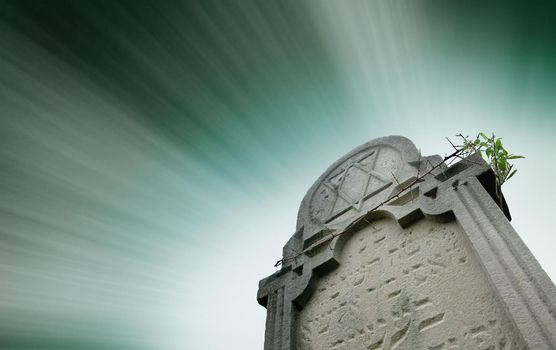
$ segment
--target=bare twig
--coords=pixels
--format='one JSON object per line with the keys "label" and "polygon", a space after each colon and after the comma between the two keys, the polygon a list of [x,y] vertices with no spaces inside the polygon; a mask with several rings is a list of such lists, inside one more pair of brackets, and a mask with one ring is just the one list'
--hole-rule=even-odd
{"label": "bare twig", "polygon": [[[418,168],[417,169],[417,178],[419,178],[420,171],[421,167],[421,152],[419,148]],[[410,192],[411,194],[411,202],[413,202],[414,198],[414,193],[412,192]],[[410,191],[411,191],[411,187],[410,186]]]}
{"label": "bare twig", "polygon": [[455,150],[458,150],[458,147],[455,146],[447,136],[446,139],[451,145]]}
{"label": "bare twig", "polygon": [[396,177],[393,172],[391,172],[392,176],[398,185],[400,185],[400,183]]}
{"label": "bare twig", "polygon": [[385,200],[379,203],[367,211],[365,215],[361,216],[346,227],[343,231],[332,233],[315,242],[300,252],[290,256],[284,257],[276,262],[274,266],[276,267],[289,262],[312,250],[318,246],[343,234],[350,231],[350,229],[364,221],[369,222],[366,217],[370,213],[378,209],[393,200],[399,198],[401,194],[419,182],[425,177],[444,164],[446,161],[456,159],[464,150],[461,148],[454,151],[454,152],[446,156],[437,164],[420,176],[418,176],[408,184],[400,189],[396,194],[390,196]]}

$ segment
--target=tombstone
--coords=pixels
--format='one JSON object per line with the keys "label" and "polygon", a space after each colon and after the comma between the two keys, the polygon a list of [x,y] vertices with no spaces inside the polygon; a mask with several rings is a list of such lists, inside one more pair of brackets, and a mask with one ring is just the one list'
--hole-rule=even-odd
{"label": "tombstone", "polygon": [[305,195],[298,213],[297,230],[283,248],[284,261],[279,271],[260,281],[257,299],[267,310],[264,350],[381,349],[556,349],[556,288],[509,223],[510,215],[502,195],[498,196],[493,172],[477,153],[447,168],[440,156],[421,157],[413,143],[404,137],[391,136],[373,140],[355,149],[330,166]]}

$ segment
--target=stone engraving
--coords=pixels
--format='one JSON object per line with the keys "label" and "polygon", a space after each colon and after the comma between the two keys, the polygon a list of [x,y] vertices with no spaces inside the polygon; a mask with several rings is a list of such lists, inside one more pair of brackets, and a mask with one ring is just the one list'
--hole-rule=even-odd
{"label": "stone engraving", "polygon": [[486,350],[556,349],[556,288],[509,223],[510,215],[503,196],[492,188],[494,173],[477,153],[449,167],[445,165],[433,168],[430,164],[442,164],[439,156],[422,157],[411,141],[397,135],[373,140],[358,147],[330,166],[311,187],[302,201],[298,214],[296,231],[284,246],[281,269],[260,282],[256,300],[267,309],[264,350],[390,350],[394,349],[457,350],[477,349]]}
{"label": "stone engraving", "polygon": [[460,226],[454,222],[443,224],[422,220],[404,230],[393,220],[381,220],[372,224],[374,228],[368,227],[348,237],[341,251],[340,266],[319,281],[317,291],[299,315],[297,333],[299,348],[303,350],[338,349],[526,349],[525,345],[491,289],[488,280],[475,260]]}
{"label": "stone engraving", "polygon": [[401,156],[394,148],[382,145],[367,149],[347,160],[331,172],[314,194],[309,207],[311,217],[314,221],[325,223],[331,221],[350,210],[359,211],[366,200],[380,193],[392,184],[393,178],[401,167]]}

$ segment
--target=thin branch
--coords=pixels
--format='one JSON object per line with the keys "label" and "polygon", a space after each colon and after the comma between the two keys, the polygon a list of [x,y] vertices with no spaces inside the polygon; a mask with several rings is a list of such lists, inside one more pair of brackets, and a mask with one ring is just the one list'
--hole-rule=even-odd
{"label": "thin branch", "polygon": [[458,147],[455,146],[447,136],[446,139],[451,145],[455,150],[458,150]]}
{"label": "thin branch", "polygon": [[[419,178],[421,166],[421,152],[419,148],[418,168],[417,169],[417,178]],[[412,192],[410,192],[411,194],[411,202],[413,202],[414,198],[414,193]],[[410,191],[411,191],[411,187],[410,186]]]}
{"label": "thin branch", "polygon": [[284,257],[276,262],[275,267],[282,265],[296,259],[297,258],[302,255],[309,252],[318,246],[328,241],[349,231],[353,227],[364,221],[368,222],[366,216],[370,213],[378,209],[393,200],[399,198],[401,194],[419,182],[425,177],[441,166],[447,161],[457,157],[463,152],[463,149],[457,149],[451,154],[444,157],[442,161],[441,161],[426,172],[420,176],[416,177],[412,182],[403,187],[395,194],[389,197],[385,200],[379,203],[366,212],[363,216],[361,216],[346,227],[343,231],[329,234],[298,253],[288,257]]}
{"label": "thin branch", "polygon": [[392,176],[398,185],[400,185],[400,182],[399,181],[396,177],[393,172],[391,172]]}

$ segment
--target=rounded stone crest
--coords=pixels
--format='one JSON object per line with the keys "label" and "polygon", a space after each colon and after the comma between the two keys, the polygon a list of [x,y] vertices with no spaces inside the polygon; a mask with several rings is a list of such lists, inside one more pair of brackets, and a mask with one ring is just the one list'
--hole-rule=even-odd
{"label": "rounded stone crest", "polygon": [[302,225],[306,230],[317,228],[332,222],[343,221],[355,216],[370,203],[376,202],[387,195],[387,190],[394,183],[406,177],[407,167],[408,162],[418,159],[418,151],[409,139],[399,136],[390,136],[376,139],[358,147],[334,163],[315,183],[307,193],[300,208],[298,216],[298,230]]}

